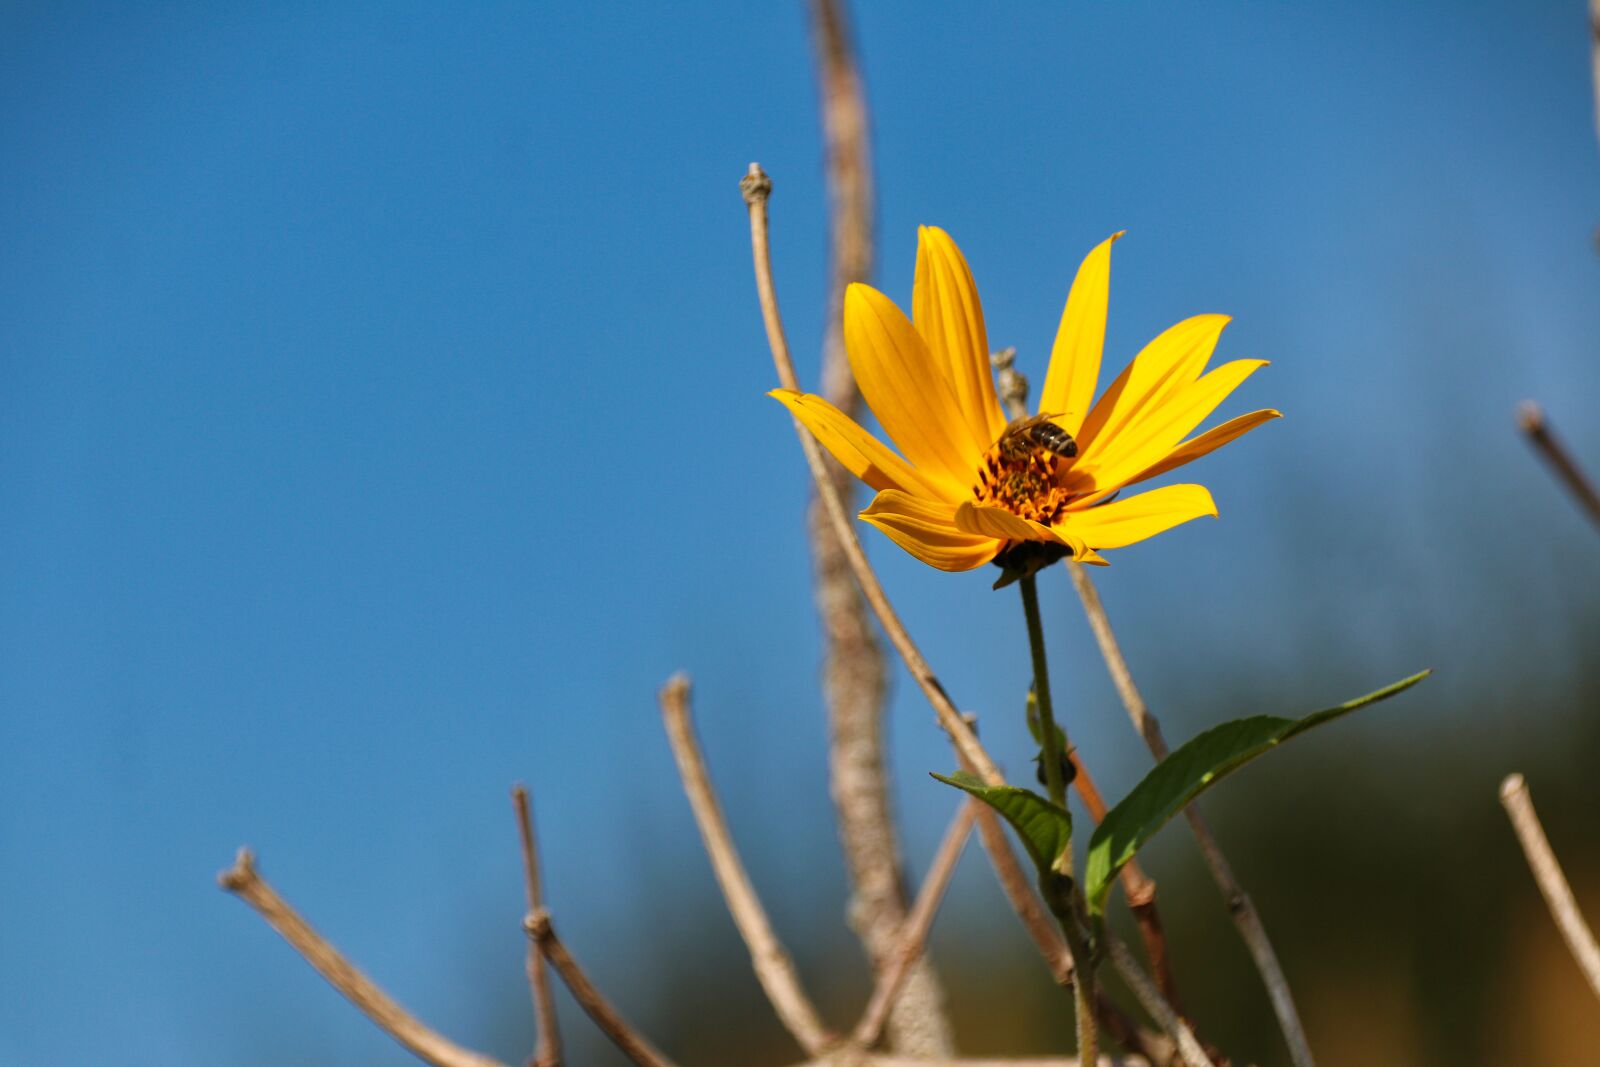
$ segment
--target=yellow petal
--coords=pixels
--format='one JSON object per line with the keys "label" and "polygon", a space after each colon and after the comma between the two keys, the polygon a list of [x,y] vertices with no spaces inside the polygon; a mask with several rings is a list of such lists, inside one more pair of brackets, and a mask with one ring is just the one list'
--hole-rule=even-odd
{"label": "yellow petal", "polygon": [[952,491],[969,487],[987,442],[975,443],[955,394],[914,327],[887,297],[864,284],[852,283],[846,291],[843,322],[847,353],[853,372],[865,400],[901,453],[925,475],[950,483]]}
{"label": "yellow petal", "polygon": [[876,490],[894,488],[926,496],[941,496],[943,491],[938,482],[926,478],[827,400],[819,396],[776,388],[767,394],[780,401],[847,470]]}
{"label": "yellow petal", "polygon": [[1129,479],[1125,484],[1133,484],[1159,476],[1201,457],[1242,436],[1256,427],[1281,416],[1281,412],[1271,409],[1265,409],[1240,416],[1216,427],[1180,445],[1164,459]]}
{"label": "yellow petal", "polygon": [[1199,315],[1172,326],[1146,345],[1095,405],[1078,436],[1082,465],[1105,461],[1100,458],[1118,448],[1120,439],[1136,428],[1141,421],[1161,411],[1164,404],[1198,379],[1230,318],[1222,315]]}
{"label": "yellow petal", "polygon": [[1097,549],[1116,549],[1141,541],[1192,519],[1205,515],[1216,516],[1217,511],[1209,490],[1200,485],[1183,484],[1165,487],[1107,504],[1068,512],[1056,528],[1060,534],[1077,536]]}
{"label": "yellow petal", "polygon": [[1081,264],[1071,288],[1056,336],[1045,381],[1039,396],[1039,412],[1058,414],[1056,421],[1076,437],[1090,408],[1098,378],[1104,345],[1109,289],[1110,252],[1113,243],[1123,234],[1119,231],[1093,249]]}
{"label": "yellow petal", "polygon": [[1096,492],[1110,491],[1125,484],[1141,472],[1165,459],[1181,440],[1203,421],[1251,374],[1269,363],[1264,360],[1237,360],[1218,367],[1184,389],[1157,410],[1151,412],[1113,441],[1108,440],[1100,462],[1085,465],[1084,474],[1091,479]]}
{"label": "yellow petal", "polygon": [[992,560],[1003,545],[998,539],[962,531],[954,523],[954,508],[950,504],[931,500],[894,489],[888,489],[879,493],[868,508],[860,513],[861,518],[880,529],[902,548],[921,561],[944,571],[961,571],[974,569]]}
{"label": "yellow petal", "polygon": [[913,321],[935,361],[951,385],[973,438],[981,449],[996,441],[1006,424],[996,400],[983,315],[972,273],[960,250],[944,230],[920,226],[913,299]]}

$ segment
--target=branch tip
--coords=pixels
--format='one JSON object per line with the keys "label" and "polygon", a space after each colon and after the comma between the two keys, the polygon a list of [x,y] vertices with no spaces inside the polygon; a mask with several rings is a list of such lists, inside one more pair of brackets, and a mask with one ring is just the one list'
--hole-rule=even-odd
{"label": "branch tip", "polygon": [[740,190],[747,205],[765,202],[771,195],[773,184],[771,179],[757,162],[751,162],[745,176],[740,179]]}
{"label": "branch tip", "polygon": [[253,852],[247,847],[242,847],[238,850],[233,866],[219,873],[217,882],[221,888],[232,893],[238,893],[248,885],[258,880]]}

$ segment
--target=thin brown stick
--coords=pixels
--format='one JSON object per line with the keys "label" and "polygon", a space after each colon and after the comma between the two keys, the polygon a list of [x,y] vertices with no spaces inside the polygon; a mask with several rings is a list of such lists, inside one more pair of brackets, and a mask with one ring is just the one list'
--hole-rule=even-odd
{"label": "thin brown stick", "polygon": [[[1196,803],[1189,804],[1183,811],[1215,883],[1218,887],[1262,979],[1295,1067],[1314,1067],[1313,1056],[1284,973],[1251,898],[1241,886]],[[1158,763],[1170,753],[1157,719],[1153,716],[1133,680],[1102,603],[1086,569],[1075,561],[1067,560],[1067,568],[1083,606],[1109,672],[1130,719]]]}
{"label": "thin brown stick", "polygon": [[529,913],[524,923],[525,930],[560,976],[574,998],[602,1032],[638,1067],[674,1067],[673,1063],[627,1023],[587,976],[555,933],[548,912],[542,908]]}
{"label": "thin brown stick", "polygon": [[[537,1028],[536,1045],[532,1061],[533,1067],[558,1067],[561,1062],[561,1046],[556,1015],[543,953],[536,940],[529,939],[525,965]],[[518,823],[526,893],[527,910],[530,915],[543,909],[542,892],[531,806],[526,788],[519,784],[510,791]]]}
{"label": "thin brown stick", "polygon": [[[814,494],[807,511],[814,567],[814,592],[823,632],[823,686],[829,721],[829,782],[850,889],[846,915],[879,978],[893,961],[908,907],[901,846],[891,807],[883,722],[888,682],[884,651],[824,504]],[[809,9],[818,81],[830,206],[831,259],[828,307],[822,353],[821,394],[845,414],[857,417],[862,401],[842,343],[842,305],[848,284],[869,279],[873,258],[873,186],[866,100],[842,0],[810,0]],[[928,954],[919,956],[888,1018],[888,1044],[902,1054],[946,1059],[955,1051],[942,991]],[[853,508],[858,483],[830,456],[825,463],[839,495]]]}
{"label": "thin brown stick", "polygon": [[1182,1061],[1190,1067],[1212,1067],[1212,1062],[1191,1029],[1177,1014],[1139,965],[1132,953],[1122,941],[1107,931],[1104,936],[1111,964],[1160,1028],[1176,1040]]}
{"label": "thin brown stick", "polygon": [[[1003,784],[1004,778],[955,707],[888,600],[861,547],[843,503],[829,479],[821,450],[809,433],[796,420],[796,431],[819,493],[864,595],[888,637],[933,707],[939,722],[960,752],[989,784]],[[770,179],[756,162],[739,184],[749,211],[753,257],[757,289],[770,348],[781,385],[792,390],[800,388],[784,331],[773,281],[767,219],[767,204],[773,187]]]}
{"label": "thin brown stick", "polygon": [[340,993],[377,1026],[422,1060],[437,1067],[504,1067],[498,1060],[457,1045],[424,1025],[375,984],[317,932],[258,874],[251,851],[241,848],[233,866],[218,876],[219,885],[249,905]]}
{"label": "thin brown stick", "polygon": [[1551,429],[1540,405],[1530,399],[1520,405],[1517,412],[1518,427],[1595,524],[1600,524],[1600,494],[1562,441]]}
{"label": "thin brown stick", "polygon": [[914,963],[921,957],[934,918],[972,829],[977,801],[968,801],[961,804],[937,851],[914,904],[899,934],[897,949],[879,978],[868,1005],[852,1035],[853,1042],[863,1047],[870,1047],[877,1042],[895,1002]]}
{"label": "thin brown stick", "polygon": [[[1156,902],[1156,884],[1142,869],[1136,860],[1130,860],[1121,870],[1120,877],[1128,905],[1137,923],[1155,981],[1178,1015],[1185,1016],[1178,994],[1163,925]],[[1107,807],[1092,776],[1082,761],[1078,749],[1073,749],[1069,755],[1074,771],[1073,786],[1096,825],[1104,820]]]}
{"label": "thin brown stick", "polygon": [[779,941],[739,857],[711,782],[692,724],[689,680],[681,673],[668,680],[658,695],[668,736],[687,795],[719,885],[733,919],[750,952],[755,973],[781,1021],[806,1053],[815,1057],[832,1043],[817,1013],[802,988],[790,956]]}
{"label": "thin brown stick", "polygon": [[1500,797],[1538,886],[1570,952],[1596,996],[1600,998],[1600,947],[1578,908],[1569,884],[1555,856],[1532,804],[1530,793],[1522,775],[1514,772],[1501,783]]}

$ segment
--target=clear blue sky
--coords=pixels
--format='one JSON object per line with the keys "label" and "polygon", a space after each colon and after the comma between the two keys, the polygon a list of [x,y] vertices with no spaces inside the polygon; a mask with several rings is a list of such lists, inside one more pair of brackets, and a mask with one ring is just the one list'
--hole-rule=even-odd
{"label": "clear blue sky", "polygon": [[[652,694],[673,669],[696,675],[701,727],[742,837],[781,826],[784,847],[751,846],[753,868],[787,923],[822,928],[837,916],[798,447],[771,388],[735,181],[752,158],[772,172],[779,284],[804,373],[814,374],[827,263],[809,36],[800,4],[5,5],[0,16],[0,1057],[5,1063],[239,1063],[273,1021],[296,1020],[285,1062],[406,1063],[211,881],[245,841],[284,891],[405,1000],[466,1041],[485,1020],[485,989],[518,981],[518,871],[504,789],[519,778],[535,786],[554,902],[570,937],[627,990],[623,913],[651,892],[631,876],[647,852],[699,894],[711,892],[661,736]],[[1117,228],[1108,368],[1180,316],[1231,312],[1222,355],[1273,359],[1223,414],[1274,405],[1290,416],[1204,463],[1223,515],[1119,554],[1101,585],[1158,697],[1170,706],[1211,674],[1251,680],[1272,712],[1309,709],[1434,664],[1441,694],[1483,688],[1514,626],[1524,666],[1571,656],[1571,638],[1528,604],[1600,576],[1589,533],[1508,431],[1514,402],[1539,395],[1578,451],[1600,458],[1600,268],[1592,244],[1600,190],[1582,4],[1039,4],[964,7],[903,2],[865,4],[856,17],[875,122],[883,289],[908,299],[917,223],[944,225],[972,260],[995,344],[1016,344],[1035,381],[1078,258]],[[1014,707],[1026,673],[1014,596],[922,569],[867,533],[888,585],[960,701],[987,713]],[[950,762],[917,695],[902,683],[892,711],[899,798],[923,857],[950,804],[921,774]],[[1107,706],[1107,691],[1063,580],[1046,584],[1060,672],[1079,706]],[[1078,726],[1078,740],[1138,766],[1123,723],[1107,716]],[[1020,725],[991,713],[993,745],[1016,765],[1027,757]]]}

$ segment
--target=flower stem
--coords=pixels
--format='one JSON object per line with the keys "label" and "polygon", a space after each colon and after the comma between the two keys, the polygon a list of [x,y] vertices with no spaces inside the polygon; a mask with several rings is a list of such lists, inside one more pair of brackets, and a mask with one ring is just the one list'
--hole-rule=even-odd
{"label": "flower stem", "polygon": [[[1035,576],[1029,575],[1020,579],[1019,583],[1027,625],[1041,738],[1041,757],[1049,800],[1059,806],[1065,806],[1065,783],[1062,771],[1062,760],[1065,729],[1058,730],[1053,711],[1041,617],[1039,607]],[[1069,868],[1064,873],[1070,876],[1070,854],[1068,860]]]}
{"label": "flower stem", "polygon": [[[1060,923],[1073,963],[1073,983],[1079,1063],[1092,1065],[1098,1063],[1098,1037],[1095,1010],[1094,963],[1074,906],[1078,890],[1072,878],[1073,859],[1070,844],[1051,871],[1040,875],[1046,901]],[[1062,769],[1066,733],[1056,725],[1050,689],[1044,637],[1035,578],[1031,573],[1019,580],[1028,633],[1041,738],[1041,755],[1049,801],[1064,808],[1066,785]]]}

